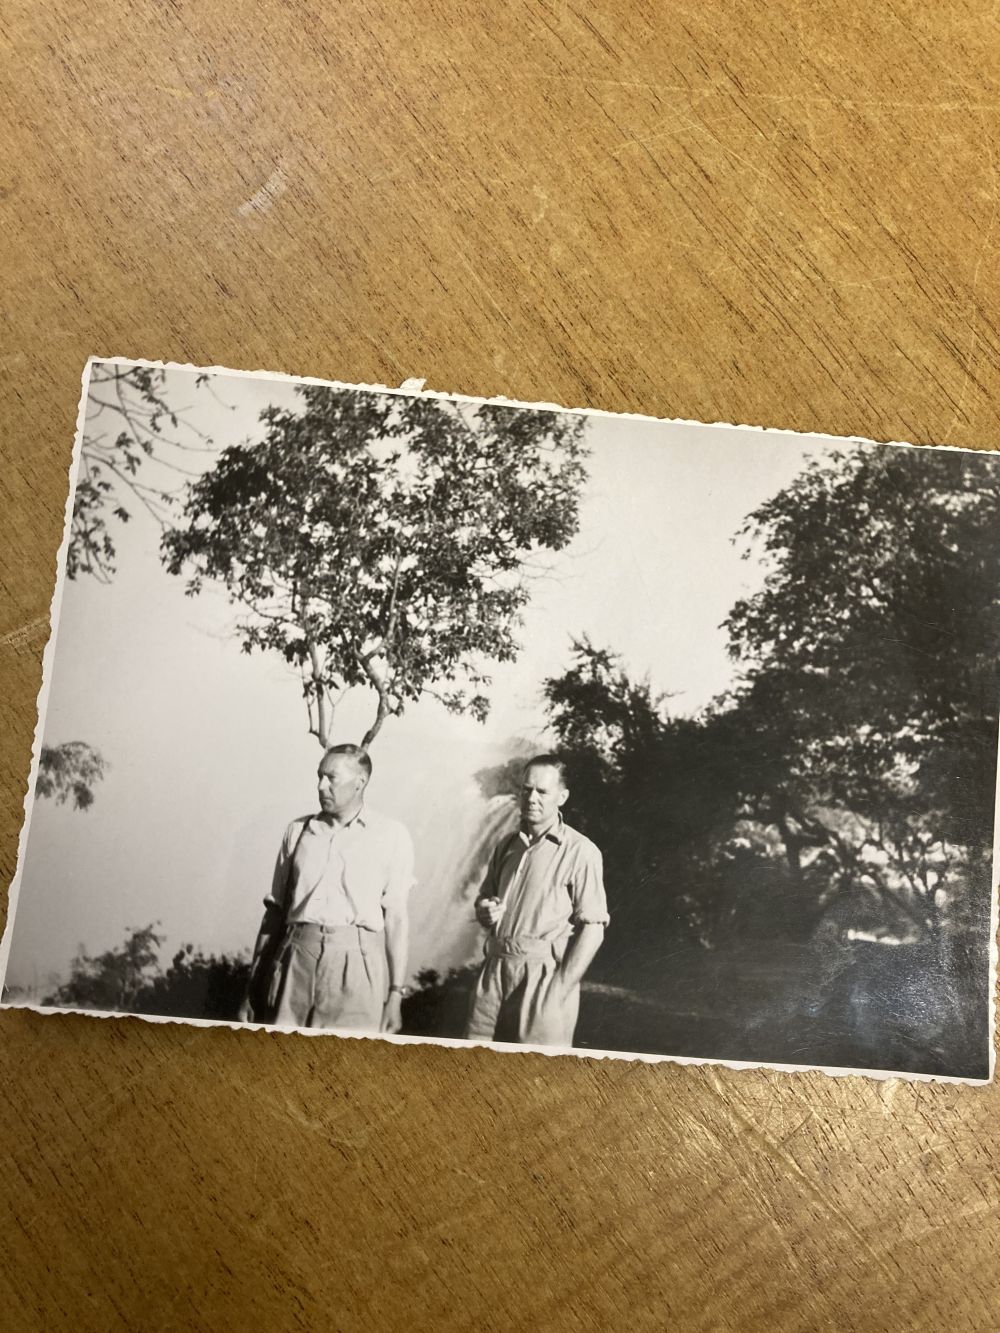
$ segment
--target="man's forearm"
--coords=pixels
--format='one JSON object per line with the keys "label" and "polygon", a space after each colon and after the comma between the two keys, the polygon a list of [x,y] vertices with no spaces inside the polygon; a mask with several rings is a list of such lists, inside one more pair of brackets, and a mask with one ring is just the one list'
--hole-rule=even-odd
{"label": "man's forearm", "polygon": [[267,953],[275,937],[281,929],[282,923],[281,915],[275,908],[268,906],[265,910],[255,943],[250,964],[248,985],[253,980],[260,965],[261,958]]}
{"label": "man's forearm", "polygon": [[404,985],[407,973],[409,936],[408,915],[405,909],[385,913],[385,944],[390,988]]}
{"label": "man's forearm", "polygon": [[581,982],[603,941],[605,930],[605,926],[598,924],[585,924],[579,928],[570,941],[561,966],[562,977],[567,986],[577,985]]}

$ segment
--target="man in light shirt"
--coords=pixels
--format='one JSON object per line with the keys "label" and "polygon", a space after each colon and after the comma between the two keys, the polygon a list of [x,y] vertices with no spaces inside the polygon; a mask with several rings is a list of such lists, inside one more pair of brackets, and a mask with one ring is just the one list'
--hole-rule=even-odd
{"label": "man in light shirt", "polygon": [[482,890],[476,901],[477,920],[488,930],[484,963],[472,993],[466,1038],[571,1047],[578,1014],[580,984],[603,939],[608,917],[600,850],[588,839],[568,826],[560,814],[568,797],[563,764],[555,755],[541,755],[531,760],[525,768],[520,795],[521,827],[500,842],[491,858]]}
{"label": "man in light shirt", "polygon": [[239,1017],[282,1025],[362,1031],[398,1032],[408,954],[408,896],[413,884],[413,848],[405,827],[365,806],[364,794],[373,768],[368,754],[355,745],[336,745],[327,751],[318,769],[320,813],[296,819],[288,826],[281,844],[253,958],[248,989]]}

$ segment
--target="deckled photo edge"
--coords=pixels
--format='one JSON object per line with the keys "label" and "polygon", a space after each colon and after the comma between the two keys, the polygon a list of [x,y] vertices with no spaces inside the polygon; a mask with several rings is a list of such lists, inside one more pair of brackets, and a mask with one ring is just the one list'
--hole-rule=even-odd
{"label": "deckled photo edge", "polygon": [[918,445],[908,441],[880,440],[859,435],[847,436],[818,431],[802,431],[786,427],[722,421],[707,422],[681,417],[665,417],[634,412],[622,412],[583,406],[571,406],[545,401],[528,401],[499,396],[482,396],[426,388],[423,377],[409,376],[398,386],[369,383],[355,383],[284,372],[238,369],[215,365],[205,366],[169,361],[158,361],[122,356],[95,356],[88,358],[86,371],[87,377],[93,364],[116,364],[162,370],[180,370],[196,374],[219,374],[242,379],[261,380],[417,398],[428,398],[482,405],[492,405],[609,419],[684,426],[705,430],[723,429],[745,431],[766,436],[778,435],[850,445],[861,444],[916,450],[932,449],[975,454],[991,453],[997,451],[940,443]]}
{"label": "deckled photo edge", "polygon": [[42,659],[42,679],[36,702],[36,721],[28,783],[23,805],[24,813],[19,837],[15,872],[8,890],[6,923],[0,945],[0,997],[3,993],[13,934],[13,929],[34,805],[37,780],[54,662],[57,646],[59,623],[66,580],[65,576],[71,533],[92,367],[102,358],[89,357],[84,367],[77,410],[74,443],[68,471],[68,488],[63,521],[63,532],[56,559],[56,578],[49,608],[50,629]]}
{"label": "deckled photo edge", "polygon": [[[14,875],[9,886],[5,927],[0,944],[0,995],[5,981],[36,788],[66,576],[66,568],[92,368],[100,363],[331,388],[414,398],[428,398],[480,405],[493,405],[589,417],[682,426],[703,430],[738,430],[762,436],[780,435],[847,446],[858,445],[980,454],[998,451],[946,444],[915,445],[911,442],[725,421],[706,422],[683,418],[538,402],[427,389],[422,378],[409,375],[400,386],[342,381],[292,373],[146,359],[141,357],[91,355],[84,365],[68,479],[62,538],[57,555],[55,584],[50,604],[50,633],[44,650],[31,763]],[[0,1001],[0,1007],[45,1014],[65,1013],[100,1019],[137,1017],[146,1022],[262,1031],[385,1041],[395,1045],[431,1045],[462,1049],[478,1047],[507,1054],[523,1052],[554,1056],[708,1066],[742,1070],[763,1069],[781,1073],[818,1072],[829,1076],[941,1083],[983,1087],[993,1082],[996,1070],[997,975],[1000,952],[997,935],[1000,928],[1000,728],[994,766],[995,812],[989,947],[989,1026],[988,1076],[983,1078],[901,1071],[747,1061],[521,1044],[517,1045],[460,1038],[329,1031],[217,1020],[68,1008],[15,1001]]]}
{"label": "deckled photo edge", "polygon": [[700,1057],[573,1047],[544,1046],[527,1043],[507,1043],[474,1039],[313,1028],[117,1011],[104,1011],[81,1007],[49,1006],[18,1001],[4,1002],[3,1009],[18,1009],[43,1015],[73,1015],[88,1019],[120,1021],[137,1019],[145,1023],[228,1029],[235,1032],[255,1031],[316,1039],[354,1040],[380,1042],[396,1046],[425,1045],[461,1050],[480,1049],[506,1054],[537,1054],[549,1057],[569,1057],[584,1060],[605,1060],[655,1065],[704,1066],[742,1071],[762,1069],[778,1073],[818,1073],[834,1078],[856,1077],[881,1081],[898,1080],[907,1082],[940,1083],[986,1088],[993,1077],[983,1078],[917,1072],[757,1061],[741,1061],[708,1056]]}

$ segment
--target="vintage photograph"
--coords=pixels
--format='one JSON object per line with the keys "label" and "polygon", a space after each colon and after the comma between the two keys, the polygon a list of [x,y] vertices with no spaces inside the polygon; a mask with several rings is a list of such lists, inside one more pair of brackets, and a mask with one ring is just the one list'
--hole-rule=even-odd
{"label": "vintage photograph", "polygon": [[1000,465],[997,455],[630,417],[194,368],[98,359],[87,366],[25,827],[2,954],[3,1004],[509,1047],[986,1080],[992,1074],[991,967],[998,720]]}

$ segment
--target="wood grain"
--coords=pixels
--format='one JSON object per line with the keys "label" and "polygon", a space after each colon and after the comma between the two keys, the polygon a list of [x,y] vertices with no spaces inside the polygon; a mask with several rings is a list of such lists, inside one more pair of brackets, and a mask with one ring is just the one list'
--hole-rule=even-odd
{"label": "wood grain", "polygon": [[[0,875],[13,875],[82,366],[89,353],[133,355],[378,382],[425,375],[431,388],[884,438],[1000,447],[996,240],[1000,95],[995,4],[705,2],[697,6],[442,3],[87,4],[14,2],[2,14],[0,217],[6,259],[0,327],[0,663]],[[5,1012],[0,1304],[5,1328],[569,1329],[995,1329],[1000,1091],[388,1046]]]}

